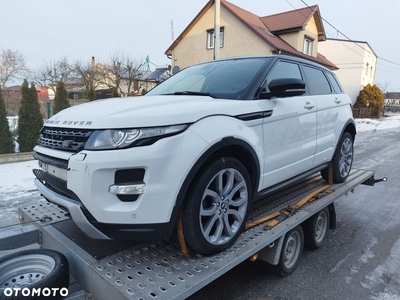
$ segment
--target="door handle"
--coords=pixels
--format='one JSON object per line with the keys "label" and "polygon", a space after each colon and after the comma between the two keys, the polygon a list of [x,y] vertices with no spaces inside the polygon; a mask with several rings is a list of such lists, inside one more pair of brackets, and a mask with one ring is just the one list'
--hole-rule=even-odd
{"label": "door handle", "polygon": [[342,101],[340,100],[336,98],[335,98],[334,102],[337,104],[338,104]]}
{"label": "door handle", "polygon": [[311,104],[312,103],[307,102],[304,106],[304,108],[310,110],[316,106]]}

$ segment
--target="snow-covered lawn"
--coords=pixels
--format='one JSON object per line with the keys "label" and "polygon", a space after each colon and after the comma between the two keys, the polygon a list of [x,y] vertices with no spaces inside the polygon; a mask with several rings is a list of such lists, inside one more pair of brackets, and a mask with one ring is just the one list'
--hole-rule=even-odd
{"label": "snow-covered lawn", "polygon": [[391,116],[386,118],[378,119],[356,119],[357,132],[373,131],[380,130],[398,128],[400,128],[400,115],[393,115]]}

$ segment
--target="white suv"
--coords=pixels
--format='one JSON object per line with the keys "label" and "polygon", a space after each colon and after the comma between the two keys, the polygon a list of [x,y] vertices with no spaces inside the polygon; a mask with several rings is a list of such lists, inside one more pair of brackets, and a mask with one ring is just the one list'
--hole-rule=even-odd
{"label": "white suv", "polygon": [[118,238],[142,240],[156,240],[165,238],[173,233],[179,212],[181,212],[185,238],[192,250],[204,254],[211,254],[229,247],[243,230],[251,203],[297,180],[319,171],[327,180],[327,167],[332,161],[334,182],[344,182],[349,174],[353,159],[353,145],[356,129],[352,115],[350,99],[343,91],[336,77],[331,71],[309,61],[281,55],[246,57],[208,62],[187,68],[156,87],[145,96],[96,101],[66,109],[46,121],[33,154],[41,168],[34,170],[36,186],[46,199],[68,209],[73,220],[89,236],[96,239]]}

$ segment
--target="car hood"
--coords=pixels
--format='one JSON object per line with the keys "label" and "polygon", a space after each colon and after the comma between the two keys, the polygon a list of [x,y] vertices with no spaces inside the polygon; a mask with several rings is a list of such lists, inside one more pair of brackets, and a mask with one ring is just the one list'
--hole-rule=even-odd
{"label": "car hood", "polygon": [[178,95],[176,96],[162,95],[156,96],[134,97],[119,98],[103,100],[98,100],[69,108],[62,111],[52,117],[45,122],[45,126],[52,126],[57,127],[98,129],[117,128],[149,127],[188,123],[192,123],[202,118],[213,115],[222,115],[235,116],[253,112],[259,111],[258,101],[215,99],[205,96],[194,96]]}

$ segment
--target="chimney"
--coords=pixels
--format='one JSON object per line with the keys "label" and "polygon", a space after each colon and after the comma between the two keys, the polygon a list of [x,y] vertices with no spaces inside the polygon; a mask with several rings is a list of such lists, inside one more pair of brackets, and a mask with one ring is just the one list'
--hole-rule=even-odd
{"label": "chimney", "polygon": [[95,58],[96,57],[92,56],[92,68],[96,67],[95,66]]}

